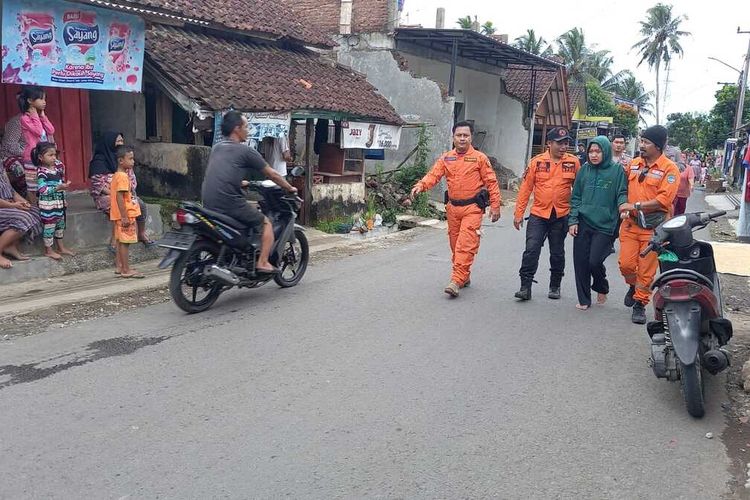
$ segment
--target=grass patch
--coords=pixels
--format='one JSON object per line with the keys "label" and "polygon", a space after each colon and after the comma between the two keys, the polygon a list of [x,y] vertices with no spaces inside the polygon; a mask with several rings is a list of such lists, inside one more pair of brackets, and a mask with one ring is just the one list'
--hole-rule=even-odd
{"label": "grass patch", "polygon": [[337,234],[348,233],[351,229],[352,225],[351,221],[351,217],[345,217],[336,217],[329,219],[320,220],[316,222],[314,227],[316,229],[329,234]]}

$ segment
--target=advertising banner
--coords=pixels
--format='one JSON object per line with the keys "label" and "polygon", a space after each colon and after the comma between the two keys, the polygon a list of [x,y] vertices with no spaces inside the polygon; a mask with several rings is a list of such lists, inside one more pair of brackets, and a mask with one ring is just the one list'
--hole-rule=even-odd
{"label": "advertising banner", "polygon": [[[250,113],[244,112],[243,115],[247,119],[249,132],[248,139],[248,143],[252,144],[260,142],[265,137],[277,138],[289,136],[291,121],[291,113],[287,112],[276,113],[270,112],[262,112]],[[217,142],[221,136],[221,129],[222,117],[226,112],[215,112],[214,142]]]}
{"label": "advertising banner", "polygon": [[56,87],[141,92],[144,51],[145,25],[141,18],[121,12],[59,1],[43,0],[3,0],[2,82]]}
{"label": "advertising banner", "polygon": [[342,122],[342,148],[347,149],[380,149],[397,150],[399,147],[401,131],[401,127],[397,126],[371,123],[355,122]]}

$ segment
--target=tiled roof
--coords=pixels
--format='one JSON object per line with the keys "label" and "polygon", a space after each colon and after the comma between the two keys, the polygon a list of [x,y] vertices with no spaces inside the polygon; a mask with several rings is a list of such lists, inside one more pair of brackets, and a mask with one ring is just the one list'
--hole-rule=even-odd
{"label": "tiled roof", "polygon": [[386,99],[360,75],[340,65],[324,61],[317,55],[304,49],[286,50],[270,45],[262,45],[234,39],[227,39],[163,25],[153,25],[146,33],[146,58],[189,97],[216,111],[232,107],[245,111],[277,111],[314,110],[334,112],[396,124],[404,123]]}
{"label": "tiled roof", "polygon": [[[504,78],[506,90],[507,93],[519,99],[526,104],[528,104],[532,83],[532,71],[528,69],[521,69],[509,67]],[[545,71],[537,70],[534,98],[534,104],[539,103],[544,97],[557,76],[557,71]]]}
{"label": "tiled roof", "polygon": [[[575,112],[576,107],[585,100],[585,86],[578,84],[569,84],[569,107],[571,114]],[[581,110],[585,112],[585,109]]]}
{"label": "tiled roof", "polygon": [[282,8],[275,2],[265,0],[250,2],[238,0],[116,0],[109,7],[125,6],[152,9],[157,12],[174,14],[181,17],[202,21],[213,27],[230,29],[248,33],[272,35],[278,38],[286,38],[313,45],[324,47],[334,46],[331,39],[317,29],[301,22],[287,9]]}

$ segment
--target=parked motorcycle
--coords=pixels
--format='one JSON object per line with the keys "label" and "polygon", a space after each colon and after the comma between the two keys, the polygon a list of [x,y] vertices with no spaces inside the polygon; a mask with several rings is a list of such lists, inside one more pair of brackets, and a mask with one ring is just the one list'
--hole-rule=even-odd
{"label": "parked motorcycle", "polygon": [[644,256],[653,250],[659,253],[660,274],[654,279],[652,287],[655,291],[653,302],[655,320],[646,326],[651,340],[651,356],[648,362],[657,377],[680,382],[688,413],[697,419],[705,414],[703,380],[703,370],[715,376],[730,365],[730,355],[724,347],[732,337],[732,323],[723,316],[723,304],[720,284],[711,243],[694,240],[693,231],[706,227],[710,222],[726,213],[721,211],[710,213],[695,213],[680,215],[664,222],[657,228],[648,245],[640,255]]}
{"label": "parked motorcycle", "polygon": [[159,246],[170,250],[158,266],[163,269],[173,264],[169,284],[170,294],[177,306],[188,313],[202,312],[211,307],[223,292],[234,287],[245,288],[257,288],[272,280],[281,287],[292,287],[300,282],[306,270],[309,259],[309,246],[303,227],[295,224],[302,200],[296,196],[290,196],[273,182],[267,180],[260,182],[249,182],[248,190],[259,192],[261,199],[259,203],[262,212],[272,221],[275,239],[269,260],[280,269],[280,273],[271,275],[255,271],[261,247],[261,233],[230,217],[195,203],[183,202],[172,218],[180,226],[179,230],[170,231],[158,242]]}

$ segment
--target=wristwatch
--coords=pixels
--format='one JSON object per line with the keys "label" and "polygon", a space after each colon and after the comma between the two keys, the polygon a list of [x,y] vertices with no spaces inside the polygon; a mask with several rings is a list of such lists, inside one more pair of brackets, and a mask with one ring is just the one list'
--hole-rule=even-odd
{"label": "wristwatch", "polygon": [[640,211],[641,209],[641,202],[636,202],[634,205],[636,211]]}

